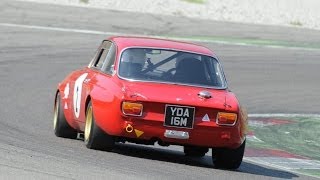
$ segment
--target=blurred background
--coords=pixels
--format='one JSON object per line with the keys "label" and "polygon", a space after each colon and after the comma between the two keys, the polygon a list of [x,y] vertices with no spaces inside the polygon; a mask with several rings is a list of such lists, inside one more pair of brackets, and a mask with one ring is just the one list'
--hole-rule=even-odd
{"label": "blurred background", "polygon": [[[320,1],[314,0],[151,0],[0,0],[0,77],[1,81],[0,96],[0,135],[0,173],[3,178],[64,179],[104,178],[141,179],[193,179],[197,178],[208,179],[216,178],[223,179],[261,179],[280,178],[284,179],[301,178],[320,178],[320,117],[319,113],[320,101],[319,94],[320,90],[318,69],[320,68],[320,10]],[[210,153],[202,159],[185,158],[180,147],[163,148],[158,146],[121,145],[112,153],[86,150],[81,140],[75,141],[55,137],[52,130],[53,104],[56,85],[71,71],[87,65],[102,40],[113,35],[133,35],[166,38],[198,43],[208,47],[216,53],[223,65],[230,89],[236,93],[240,101],[248,110],[250,128],[245,160],[239,170],[228,172],[212,168]]]}

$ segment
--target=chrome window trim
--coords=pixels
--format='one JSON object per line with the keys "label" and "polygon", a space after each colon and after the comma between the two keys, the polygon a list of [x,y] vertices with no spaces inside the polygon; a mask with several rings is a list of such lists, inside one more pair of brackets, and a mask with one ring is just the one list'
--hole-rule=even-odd
{"label": "chrome window trim", "polygon": [[117,55],[118,49],[117,45],[114,41],[108,40],[103,40],[99,46],[98,47],[93,57],[87,67],[90,69],[92,69],[104,74],[111,76],[114,76],[116,72],[110,73],[103,71],[104,67],[106,62],[103,63],[102,68],[98,68],[94,66],[95,62],[96,62],[99,54],[102,49],[104,49],[103,46],[104,46],[104,42],[109,42],[111,44],[109,50],[110,50],[113,45],[115,50],[115,55],[114,59],[115,58],[112,67],[113,65],[113,71],[115,71],[114,66],[115,68],[115,63],[117,63]]}
{"label": "chrome window trim", "polygon": [[[147,82],[164,84],[181,85],[185,86],[198,87],[212,89],[219,89],[223,90],[224,89],[228,89],[228,86],[226,78],[224,72],[224,70],[217,56],[214,56],[206,54],[193,51],[189,51],[172,48],[166,48],[147,46],[132,46],[124,48],[123,48],[121,52],[119,54],[117,60],[116,58],[117,64],[116,75],[117,75],[119,79],[126,80],[132,82]],[[214,58],[217,62],[218,63],[221,70],[222,78],[224,81],[225,86],[221,87],[213,86],[197,85],[193,84],[177,83],[165,81],[157,81],[139,80],[135,79],[127,78],[120,76],[119,71],[120,63],[122,54],[125,50],[129,49],[133,49],[134,48],[138,48],[143,49],[141,48],[157,49],[162,50],[183,52],[196,54],[210,57]]]}
{"label": "chrome window trim", "polygon": [[[106,43],[110,43],[110,47],[113,46],[111,45],[115,43],[109,40],[103,40],[98,47],[98,48],[95,53],[93,57],[87,67],[90,68],[95,67],[94,65],[98,59],[97,59],[99,54],[102,49],[106,49],[104,48],[105,44]],[[97,69],[99,69],[98,67]]]}

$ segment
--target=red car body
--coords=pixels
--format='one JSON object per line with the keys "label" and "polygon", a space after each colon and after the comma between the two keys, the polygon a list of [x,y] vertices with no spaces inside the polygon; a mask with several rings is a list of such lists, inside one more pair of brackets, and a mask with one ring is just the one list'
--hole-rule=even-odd
{"label": "red car body", "polygon": [[[212,51],[205,47],[189,43],[159,39],[135,37],[111,37],[103,42],[111,43],[114,48],[114,63],[111,64],[112,73],[106,73],[94,66],[94,62],[99,53],[99,49],[96,55],[87,67],[73,72],[64,79],[58,86],[57,91],[60,95],[63,108],[63,113],[69,126],[81,133],[85,131],[86,115],[88,103],[91,102],[95,123],[101,130],[111,136],[116,137],[122,141],[129,141],[145,143],[149,142],[153,143],[157,141],[163,145],[172,145],[193,146],[211,148],[222,148],[235,149],[240,147],[244,143],[247,124],[247,119],[246,114],[240,106],[235,94],[226,87],[218,88],[184,84],[133,80],[129,78],[124,78],[119,75],[119,66],[121,55],[126,49],[140,47],[188,52],[203,55],[217,59],[215,54]],[[183,108],[185,106],[194,108],[194,117],[192,127],[187,128],[173,127],[164,125],[166,106],[173,105],[172,110],[172,115],[176,106]],[[133,107],[141,110],[141,116],[137,115],[127,115],[124,111],[123,102],[136,103],[142,104],[143,108]],[[217,120],[218,113],[230,113],[235,114],[236,119],[233,125],[220,125]],[[183,132],[188,134],[188,138],[179,135],[175,138],[175,132]],[[200,96],[201,92],[209,93],[211,97],[205,98]],[[173,132],[173,136],[169,135]]]}

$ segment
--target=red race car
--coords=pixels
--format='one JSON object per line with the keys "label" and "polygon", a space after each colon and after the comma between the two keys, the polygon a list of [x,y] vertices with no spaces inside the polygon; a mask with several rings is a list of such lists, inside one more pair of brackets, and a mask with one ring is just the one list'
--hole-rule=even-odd
{"label": "red race car", "polygon": [[216,56],[212,51],[205,47],[189,43],[160,39],[136,37],[112,37],[102,42],[95,55],[87,67],[75,71],[70,74],[58,85],[55,98],[54,115],[54,130],[56,137],[77,138],[77,133],[83,133],[85,145],[91,149],[100,149],[111,151],[114,147],[116,142],[129,142],[152,145],[156,142],[161,146],[180,145],[184,147],[184,153],[189,156],[204,156],[212,147],[212,159],[216,167],[231,169],[235,169],[240,166],[244,153],[247,128],[247,114],[240,106],[236,97],[228,88],[222,68]]}

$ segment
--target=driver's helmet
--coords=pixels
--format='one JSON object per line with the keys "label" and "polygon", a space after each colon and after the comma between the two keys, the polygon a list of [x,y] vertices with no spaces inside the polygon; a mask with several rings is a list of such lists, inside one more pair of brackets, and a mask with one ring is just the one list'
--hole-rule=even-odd
{"label": "driver's helmet", "polygon": [[127,49],[127,50],[123,52],[121,59],[122,62],[127,62],[141,65],[141,67],[143,67],[145,63],[146,59],[146,53],[144,49]]}
{"label": "driver's helmet", "polygon": [[140,76],[141,71],[145,64],[146,60],[146,53],[144,49],[141,49],[135,48],[133,49],[128,49],[123,52],[121,59],[121,63],[120,74],[124,74],[128,76]]}

